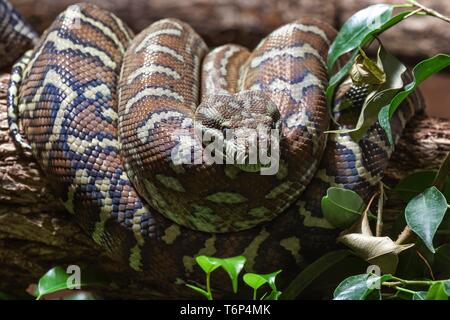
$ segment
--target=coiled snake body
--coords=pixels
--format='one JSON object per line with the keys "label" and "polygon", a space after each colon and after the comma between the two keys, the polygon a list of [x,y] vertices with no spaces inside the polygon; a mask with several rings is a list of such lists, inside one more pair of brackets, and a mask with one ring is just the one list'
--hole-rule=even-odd
{"label": "coiled snake body", "polygon": [[[268,272],[283,268],[282,281],[287,281],[314,259],[333,247],[338,230],[325,220],[320,209],[320,200],[329,186],[339,186],[354,190],[367,200],[381,179],[392,149],[382,129],[376,123],[358,143],[345,134],[325,136],[329,121],[323,91],[327,84],[325,64],[328,47],[335,34],[332,28],[315,20],[303,19],[279,28],[261,42],[253,52],[236,45],[226,45],[209,52],[203,40],[186,23],[173,19],[159,20],[135,37],[125,24],[112,14],[89,4],[79,4],[70,7],[60,15],[40,39],[33,52],[26,55],[13,69],[8,99],[10,124],[14,137],[26,148],[25,140],[67,208],[96,242],[106,248],[112,255],[126,261],[134,270],[142,270],[158,279],[162,286],[165,281],[181,283],[181,279],[197,279],[194,257],[199,254],[227,257],[241,254],[247,257],[246,271]],[[235,128],[244,127],[280,130],[280,159],[278,171],[273,175],[262,175],[249,164],[207,164],[207,153],[193,151],[206,149],[195,130],[196,122],[201,123],[200,131],[218,133]],[[414,95],[401,107],[392,120],[394,138],[398,138],[406,123],[423,104],[420,95]],[[174,164],[172,155],[186,140],[191,143],[184,154],[192,163]],[[335,114],[341,124],[350,126],[354,117],[352,109],[348,113]],[[16,122],[18,118],[26,138],[22,142]]]}

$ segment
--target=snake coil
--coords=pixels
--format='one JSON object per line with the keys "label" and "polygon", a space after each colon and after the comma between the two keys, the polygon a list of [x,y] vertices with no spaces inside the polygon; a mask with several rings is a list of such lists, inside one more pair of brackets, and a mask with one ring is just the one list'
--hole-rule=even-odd
{"label": "snake coil", "polygon": [[[334,246],[337,230],[321,215],[320,200],[330,185],[354,190],[367,200],[380,181],[393,149],[380,126],[375,123],[359,142],[353,141],[345,134],[324,134],[330,125],[324,97],[327,80],[325,64],[328,48],[336,32],[325,23],[310,19],[301,19],[271,32],[252,52],[240,46],[226,45],[209,51],[200,36],[186,24],[176,19],[166,19],[156,22],[135,37],[129,28],[113,14],[90,4],[76,4],[64,11],[44,33],[33,50],[13,67],[8,96],[8,109],[11,131],[16,140],[25,147],[29,144],[33,154],[67,208],[96,242],[104,247],[114,256],[126,261],[134,270],[144,270],[160,284],[165,281],[180,283],[180,279],[197,279],[193,258],[199,254],[222,256],[243,255],[247,257],[246,271],[268,272],[283,267],[282,284],[310,262]],[[208,156],[195,128],[195,123],[201,123],[200,132],[220,133],[243,127],[268,131],[278,129],[280,133],[279,147],[280,161],[276,175],[260,175],[251,164],[207,164]],[[397,140],[406,123],[424,105],[420,94],[414,94],[399,108],[392,120],[393,135]],[[171,157],[184,141],[189,141],[186,156],[193,164],[174,164]],[[352,126],[357,107],[333,114],[343,126]],[[337,95],[337,100],[354,96],[356,92],[342,86]],[[25,139],[21,139],[18,127],[23,129]],[[235,149],[232,139],[227,146]],[[258,162],[255,168],[260,169],[264,165]]]}

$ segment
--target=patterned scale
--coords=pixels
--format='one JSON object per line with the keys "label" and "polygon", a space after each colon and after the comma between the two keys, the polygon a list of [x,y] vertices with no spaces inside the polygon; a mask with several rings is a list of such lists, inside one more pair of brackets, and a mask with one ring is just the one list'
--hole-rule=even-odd
{"label": "patterned scale", "polygon": [[25,50],[30,49],[35,45],[38,39],[38,36],[27,23],[23,20],[21,16],[11,5],[8,0],[0,0],[0,58],[0,68],[4,68],[14,62],[23,54]]}
{"label": "patterned scale", "polygon": [[[282,268],[280,285],[287,283],[301,270],[315,259],[336,246],[335,238],[338,233],[323,217],[320,208],[320,199],[329,186],[343,186],[359,193],[367,200],[377,187],[392,150],[378,124],[374,125],[360,142],[353,142],[345,135],[329,135],[324,154],[316,173],[297,202],[270,221],[244,231],[225,233],[210,233],[191,230],[166,218],[156,211],[149,211],[125,172],[123,163],[154,166],[151,170],[166,170],[165,151],[171,140],[154,141],[151,149],[138,136],[118,139],[117,121],[122,134],[139,124],[153,130],[142,131],[141,135],[161,134],[161,126],[152,127],[155,119],[168,128],[179,128],[184,119],[191,118],[198,103],[200,63],[207,50],[201,39],[184,23],[171,19],[158,22],[135,38],[149,42],[136,41],[127,49],[131,34],[121,21],[113,15],[89,3],[68,7],[44,34],[31,55],[27,55],[13,69],[8,96],[8,111],[12,126],[16,125],[16,112],[34,155],[68,209],[95,241],[106,248],[112,256],[129,264],[133,269],[145,271],[145,276],[155,280],[155,289],[167,294],[181,287],[185,279],[203,281],[203,275],[195,265],[194,256],[203,254],[223,257],[241,255],[247,256],[246,271],[269,272]],[[303,56],[306,69],[315,69],[326,57],[325,40],[332,41],[331,27],[305,19],[281,28],[263,41],[251,55],[244,49],[233,45],[216,49],[205,57],[203,80],[210,78],[210,83],[201,83],[204,92],[226,91],[233,93],[242,87],[264,92],[272,90],[272,99],[285,100],[286,87],[295,86],[305,89],[294,91],[303,103],[304,116],[314,120],[311,127],[304,128],[299,124],[294,131],[301,130],[309,138],[309,130],[323,130],[322,124],[317,124],[308,101],[321,101],[317,84],[306,71],[301,72],[288,83],[279,75],[270,77],[270,62],[265,57],[290,60],[293,55]],[[423,102],[418,92],[399,108],[391,122],[394,134],[398,138],[407,122],[417,110],[423,108]],[[315,50],[307,46],[308,54],[286,48],[285,55],[265,46],[277,46],[280,34],[295,33],[291,47],[312,42],[321,43]],[[133,121],[127,113],[117,117],[117,92],[119,73],[125,48],[127,53],[120,88],[120,108],[130,107],[139,121]],[[154,189],[139,181],[146,172],[136,171],[129,165],[127,169],[140,194]],[[173,180],[157,178],[148,182],[159,185],[177,186]],[[339,121],[345,125],[355,111],[337,113]],[[230,291],[228,281],[216,281],[219,290]],[[200,188],[206,176],[202,170],[195,179]],[[151,195],[149,204],[160,207],[158,196]],[[266,63],[258,70],[251,70],[254,60]],[[348,94],[347,88],[338,93],[338,100]],[[221,176],[219,170],[216,180],[226,182],[227,175]],[[184,186],[187,195],[196,196],[191,188]],[[21,141],[18,132],[11,130],[15,139]],[[204,171],[210,174],[219,169],[213,167]],[[132,81],[136,86],[126,86],[133,73]],[[174,80],[179,77],[187,80],[180,84]],[[246,67],[244,81],[238,80]],[[279,110],[280,114],[291,115],[287,110]],[[189,71],[181,68],[181,58]],[[170,167],[172,176],[179,169]],[[150,163],[138,162],[150,158]],[[316,140],[317,150],[322,142]],[[314,75],[321,77],[322,70]],[[186,103],[176,103],[182,98]],[[147,156],[141,159],[140,152]],[[306,80],[315,85],[308,86]],[[177,196],[179,202],[185,200]]]}
{"label": "patterned scale", "polygon": [[[45,33],[36,47],[24,72],[19,98],[19,107],[21,124],[35,156],[69,211],[76,214],[82,225],[93,237],[95,241],[110,250],[115,251],[121,248],[120,243],[131,236],[126,234],[114,236],[120,225],[144,233],[153,234],[153,218],[149,216],[122,169],[122,160],[119,153],[120,148],[117,138],[117,84],[123,53],[132,35],[119,19],[106,11],[87,5],[70,6],[63,14],[62,13]],[[12,81],[17,80],[13,74]]]}
{"label": "patterned scale", "polygon": [[[241,58],[247,54],[234,46],[231,53],[225,53],[224,60],[235,51],[243,55],[240,59],[242,66],[231,65],[240,87],[227,92],[224,86],[217,94],[204,85],[203,100],[199,102],[200,63],[207,48],[198,35],[188,26],[176,20],[162,20],[152,25],[135,38],[125,55],[120,87],[121,94],[119,112],[121,116],[119,127],[128,174],[141,195],[158,211],[175,222],[196,230],[211,232],[229,232],[247,229],[274,218],[296,200],[313,176],[324,148],[325,132],[329,123],[325,104],[324,89],[327,83],[324,57],[335,31],[330,27],[315,21],[296,22],[279,29],[268,36],[246,60]],[[196,126],[200,126],[204,134],[206,130],[224,133],[226,129],[260,129],[267,134],[281,124],[280,159],[274,158],[276,168],[269,174],[261,174],[256,167],[247,166],[245,155],[239,150],[223,165],[223,157],[212,156],[197,134]],[[215,83],[216,79],[207,77],[208,72],[226,73],[231,64],[223,65],[212,65],[203,70],[204,77]],[[225,145],[219,153],[228,153],[235,143]],[[182,165],[173,160],[180,154],[182,159]],[[270,148],[278,142],[270,137]],[[235,165],[236,159],[243,159],[239,166]],[[240,132],[242,136],[251,131]]]}

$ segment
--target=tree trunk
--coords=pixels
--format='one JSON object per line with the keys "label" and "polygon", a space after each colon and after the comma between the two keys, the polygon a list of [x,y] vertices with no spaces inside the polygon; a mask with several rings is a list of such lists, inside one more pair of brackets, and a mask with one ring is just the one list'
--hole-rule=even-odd
{"label": "tree trunk", "polygon": [[[26,296],[25,290],[29,284],[34,283],[50,268],[57,265],[66,266],[72,264],[94,266],[99,272],[108,276],[116,284],[103,293],[104,297],[115,298],[153,298],[161,296],[153,288],[160,286],[142,280],[142,274],[131,273],[119,265],[112,262],[92,240],[84,234],[59,202],[52,194],[37,165],[32,158],[20,153],[9,138],[6,114],[5,96],[9,75],[2,75],[0,79],[0,267],[0,291],[20,296]],[[414,170],[421,169],[437,168],[442,160],[450,149],[450,121],[418,115],[408,126],[393,156],[386,174],[386,181],[393,183]],[[385,216],[388,227],[402,207],[401,203],[390,202],[387,206]],[[186,294],[179,291],[180,295]]]}

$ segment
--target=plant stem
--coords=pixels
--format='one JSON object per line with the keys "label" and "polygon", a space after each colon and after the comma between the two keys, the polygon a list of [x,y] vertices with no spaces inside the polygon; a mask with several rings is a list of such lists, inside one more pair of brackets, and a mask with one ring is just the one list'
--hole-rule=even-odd
{"label": "plant stem", "polygon": [[406,19],[411,16],[416,15],[422,12],[423,10],[420,8],[417,9],[411,12],[402,19]]}
{"label": "plant stem", "polygon": [[414,239],[415,238],[415,234],[409,226],[407,225],[400,234],[395,242],[395,244],[399,245],[404,244],[408,242],[412,242]]}
{"label": "plant stem", "polygon": [[257,289],[254,289],[253,292],[253,300],[257,300]]}
{"label": "plant stem", "polygon": [[206,275],[206,287],[208,295],[208,300],[213,300],[210,286],[210,280],[211,274],[209,271]]}
{"label": "plant stem", "polygon": [[395,7],[393,8],[410,8],[414,6],[413,4],[396,4],[391,6]]}
{"label": "plant stem", "polygon": [[401,291],[411,294],[415,294],[416,292],[411,290],[396,286],[393,288],[399,291]]}
{"label": "plant stem", "polygon": [[423,260],[429,271],[430,275],[433,281],[434,280],[435,280],[434,274],[432,270],[431,266],[424,256],[418,251],[416,249],[416,252],[421,259]]}
{"label": "plant stem", "polygon": [[[429,286],[433,284],[435,282],[431,280],[406,280],[396,277],[391,278],[396,281],[400,282],[404,285],[427,285]],[[386,283],[388,283],[387,281]]]}
{"label": "plant stem", "polygon": [[420,8],[424,11],[429,15],[434,16],[440,19],[449,23],[450,23],[450,18],[447,17],[436,11],[421,4],[414,0],[408,0],[410,3]]}

